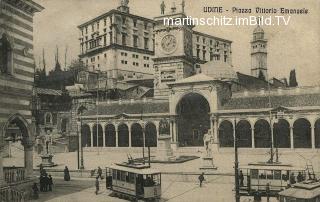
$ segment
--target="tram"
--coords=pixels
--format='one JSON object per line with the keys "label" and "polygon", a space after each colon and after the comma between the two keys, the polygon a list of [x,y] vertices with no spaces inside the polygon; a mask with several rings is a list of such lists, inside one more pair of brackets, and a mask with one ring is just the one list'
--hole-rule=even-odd
{"label": "tram", "polygon": [[130,165],[114,164],[106,168],[106,188],[112,191],[115,195],[121,197],[119,198],[124,198],[132,200],[152,201],[156,201],[160,199],[161,195],[161,173],[158,171],[147,166],[134,166]]}
{"label": "tram", "polygon": [[293,186],[279,193],[279,196],[280,202],[299,202],[319,202],[320,200],[320,182],[315,180],[308,180],[306,181],[294,184]]}
{"label": "tram", "polygon": [[279,192],[291,186],[291,184],[302,181],[306,179],[306,175],[305,168],[294,167],[290,165],[274,164],[248,164],[250,165],[240,167],[240,172],[243,176],[242,183],[240,179],[240,194],[243,195],[250,196],[254,195],[258,193],[262,195],[277,196]]}

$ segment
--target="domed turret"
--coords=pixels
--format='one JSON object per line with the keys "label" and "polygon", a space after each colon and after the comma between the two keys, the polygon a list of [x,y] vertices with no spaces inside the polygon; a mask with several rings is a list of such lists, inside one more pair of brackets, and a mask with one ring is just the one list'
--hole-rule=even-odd
{"label": "domed turret", "polygon": [[220,61],[210,61],[200,66],[201,72],[202,73],[213,78],[213,79],[218,80],[229,81],[237,79],[237,76],[231,65],[230,65],[227,63]]}

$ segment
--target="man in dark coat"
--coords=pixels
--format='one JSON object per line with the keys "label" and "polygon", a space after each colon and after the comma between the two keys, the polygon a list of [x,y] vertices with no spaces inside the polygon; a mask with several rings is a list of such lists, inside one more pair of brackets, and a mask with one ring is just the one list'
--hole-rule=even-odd
{"label": "man in dark coat", "polygon": [[49,187],[49,191],[52,191],[53,180],[51,175],[49,175],[48,185]]}
{"label": "man in dark coat", "polygon": [[99,178],[97,175],[95,183],[96,189],[95,194],[97,195],[99,191]]}
{"label": "man in dark coat", "polygon": [[65,166],[64,173],[64,180],[66,181],[70,181],[70,174],[67,166]]}
{"label": "man in dark coat", "polygon": [[37,183],[34,183],[32,187],[33,193],[33,199],[38,199],[39,197],[38,190],[39,192],[38,186],[37,188]]}
{"label": "man in dark coat", "polygon": [[201,188],[202,186],[202,182],[206,179],[204,177],[204,173],[200,174],[200,176],[198,178],[200,185]]}
{"label": "man in dark coat", "polygon": [[102,181],[102,168],[101,170],[100,166],[98,166],[98,171],[97,169],[98,177],[99,179],[99,176]]}

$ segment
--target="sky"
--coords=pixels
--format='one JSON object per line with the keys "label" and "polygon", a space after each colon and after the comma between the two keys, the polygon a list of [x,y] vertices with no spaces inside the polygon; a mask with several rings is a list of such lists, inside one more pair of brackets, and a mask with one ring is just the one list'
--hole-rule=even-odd
{"label": "sky", "polygon": [[[309,13],[305,15],[297,15],[291,14],[289,25],[275,26],[262,26],[265,31],[268,42],[268,65],[269,77],[283,78],[284,77],[288,78],[290,70],[296,69],[297,79],[300,86],[320,85],[320,0],[226,0],[222,1],[202,0],[185,0],[186,4],[185,9],[186,14],[195,18],[204,18],[224,16],[229,17],[247,17],[250,15],[259,16],[253,11],[256,7],[269,8],[285,8],[298,9],[305,8],[309,10]],[[77,26],[106,12],[117,7],[120,0],[33,0],[46,8],[41,12],[36,14],[34,18],[34,52],[36,63],[38,66],[44,48],[47,67],[48,70],[54,68],[54,55],[57,47],[59,47],[59,59],[63,67],[65,62],[64,56],[67,48],[67,66],[73,59],[77,59],[80,51],[79,39],[79,34]],[[219,37],[227,39],[232,41],[232,63],[234,70],[250,75],[251,58],[250,55],[250,42],[252,39],[252,32],[255,26],[207,26],[194,27],[195,30]],[[160,4],[162,0],[129,0],[130,13],[153,19],[152,18],[160,15]],[[206,6],[218,6],[230,10],[234,7],[241,8],[251,8],[253,13],[249,14],[230,13],[232,11],[221,13],[204,13],[202,8]],[[180,7],[181,0],[164,0],[167,12],[174,1],[178,10],[182,9]],[[260,14],[263,16],[273,16],[281,14]]]}

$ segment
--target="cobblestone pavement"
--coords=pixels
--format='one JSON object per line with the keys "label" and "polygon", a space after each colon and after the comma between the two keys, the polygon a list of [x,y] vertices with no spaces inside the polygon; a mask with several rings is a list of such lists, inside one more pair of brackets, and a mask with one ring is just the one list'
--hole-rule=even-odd
{"label": "cobblestone pavement", "polygon": [[[110,163],[127,161],[127,153],[119,151],[101,151],[98,153],[93,151],[91,152],[84,152],[84,163],[85,169],[93,169],[99,166],[104,167],[111,164]],[[317,150],[312,152],[300,151],[284,152],[280,154],[280,160],[281,162],[304,168],[306,164],[306,160],[311,160],[316,172],[320,172],[320,151]],[[163,172],[199,172],[199,168],[202,164],[202,159],[198,158],[184,163],[168,164],[153,163],[151,167],[160,169]],[[214,163],[218,168],[217,173],[233,173],[234,155],[231,149],[226,152],[221,152],[214,155]],[[241,166],[251,162],[264,161],[268,161],[268,150],[262,150],[256,153],[240,149],[239,154],[239,161]],[[71,169],[77,169],[77,152],[71,152],[69,153],[59,153],[55,155],[53,161],[59,165],[56,168],[64,168],[65,164]],[[180,155],[195,155],[201,157],[202,154],[196,151],[192,151],[190,152],[177,154]],[[34,161],[35,166],[40,164],[41,160],[39,156],[35,154]],[[141,157],[141,153],[130,153],[135,158]]]}
{"label": "cobblestone pavement", "polygon": [[[205,182],[203,186],[200,189],[198,182],[164,181],[162,185],[162,197],[161,202],[171,201],[172,202],[230,202],[234,201],[234,195],[233,190],[232,177],[224,176],[216,176],[216,178]],[[90,202],[124,202],[125,200],[109,196],[111,192],[104,187],[104,181],[101,182],[100,187],[100,191],[98,195],[95,194],[94,180],[82,179],[75,179],[69,182],[65,182],[61,179],[55,179],[55,186],[53,192],[40,193],[40,200],[34,200],[34,202]],[[246,202],[252,201],[252,198],[243,198],[242,196],[241,201]],[[276,202],[276,198],[272,198],[269,202]],[[266,202],[266,199],[262,200]]]}

